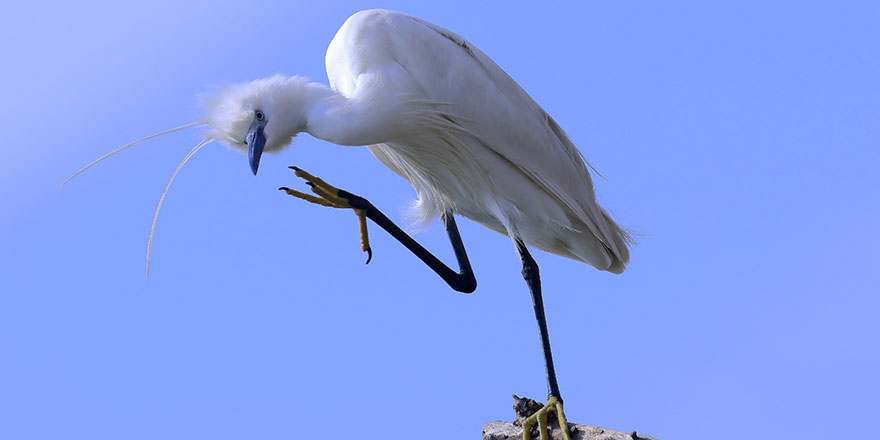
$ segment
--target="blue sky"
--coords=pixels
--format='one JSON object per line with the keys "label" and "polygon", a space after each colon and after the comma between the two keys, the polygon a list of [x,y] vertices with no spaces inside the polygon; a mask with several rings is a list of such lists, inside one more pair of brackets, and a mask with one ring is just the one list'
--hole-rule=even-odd
{"label": "blue sky", "polygon": [[[164,136],[114,157],[58,190],[58,184],[83,164],[131,140],[190,121],[198,114],[194,95],[208,88],[283,72],[326,82],[322,54],[346,16],[377,4],[361,2],[157,2],[121,5],[113,2],[3,4],[1,119],[7,140],[0,157],[0,438],[284,438],[326,435],[351,429],[369,438],[476,438],[485,422],[512,417],[510,393],[542,398],[545,392],[537,330],[516,254],[508,239],[465,220],[459,222],[480,286],[473,296],[455,293],[397,243],[373,228],[374,262],[364,266],[353,214],[300,203],[275,191],[297,181],[286,166],[295,164],[365,197],[399,221],[414,191],[361,147],[336,147],[303,135],[281,156],[266,156],[255,179],[244,156],[213,144],[195,157],[175,182],[159,221],[150,282],[144,282],[144,255],[152,211],[175,165],[198,139],[193,132]],[[619,277],[539,251],[551,338],[569,420],[667,439],[737,438],[759,432],[762,437],[822,438],[843,432],[873,432],[878,408],[880,245],[878,35],[880,8],[871,2],[601,2],[560,4],[391,1],[380,6],[420,16],[463,35],[501,65],[559,122],[607,180],[596,182],[602,203],[639,235],[628,271]],[[441,226],[417,237],[447,261],[454,261]]]}

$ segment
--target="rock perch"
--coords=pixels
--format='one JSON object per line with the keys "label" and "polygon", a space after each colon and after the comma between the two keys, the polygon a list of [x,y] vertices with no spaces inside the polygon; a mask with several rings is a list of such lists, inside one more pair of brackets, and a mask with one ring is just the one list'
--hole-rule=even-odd
{"label": "rock perch", "polygon": [[[543,407],[543,404],[528,398],[513,395],[514,401],[513,408],[517,418],[512,422],[495,421],[488,423],[482,428],[482,440],[522,440],[522,421]],[[568,423],[568,427],[572,440],[658,440],[651,437],[639,434],[634,431],[630,433],[621,432],[598,427]],[[560,440],[564,439],[554,413],[551,413],[548,418],[548,429],[553,440]],[[532,439],[536,440],[539,438],[537,426],[532,428]]]}

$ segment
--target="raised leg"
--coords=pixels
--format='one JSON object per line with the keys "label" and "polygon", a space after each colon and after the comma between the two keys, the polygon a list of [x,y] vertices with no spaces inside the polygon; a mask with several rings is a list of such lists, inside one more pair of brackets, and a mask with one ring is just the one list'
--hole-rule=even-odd
{"label": "raised leg", "polygon": [[567,424],[563,410],[563,404],[556,377],[552,356],[543,303],[538,265],[532,257],[524,243],[517,238],[515,244],[523,264],[522,274],[529,288],[539,331],[547,379],[548,397],[546,404],[543,408],[523,422],[523,440],[531,440],[531,429],[537,422],[541,440],[550,440],[547,423],[547,417],[549,413],[554,412],[558,420],[565,440],[570,440]]}
{"label": "raised leg", "polygon": [[290,167],[310,185],[311,189],[318,197],[285,187],[278,188],[288,194],[323,206],[353,209],[360,219],[362,249],[372,255],[367,237],[365,217],[369,219],[382,228],[419,258],[455,290],[464,293],[472,293],[476,288],[476,281],[452,212],[445,213],[442,218],[460,269],[458,273],[450,268],[403,231],[367,200],[361,197],[332,186],[320,179],[296,167]]}

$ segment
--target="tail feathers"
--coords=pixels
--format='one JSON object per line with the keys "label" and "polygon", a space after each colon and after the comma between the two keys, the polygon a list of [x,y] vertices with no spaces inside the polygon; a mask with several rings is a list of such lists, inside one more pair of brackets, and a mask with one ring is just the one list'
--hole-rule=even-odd
{"label": "tail feathers", "polygon": [[585,225],[577,230],[569,231],[562,247],[566,252],[562,252],[555,248],[552,252],[590,264],[600,270],[605,270],[617,274],[624,272],[629,261],[629,252],[628,245],[633,242],[628,233],[614,222],[606,212],[602,211],[602,220],[604,224],[598,229],[603,232],[601,238],[589,231]]}
{"label": "tail feathers", "polygon": [[611,239],[613,243],[613,248],[605,246],[607,254],[610,256],[611,263],[606,270],[613,273],[618,274],[623,273],[630,259],[628,245],[634,242],[627,232],[614,222],[607,213],[603,211],[603,218],[608,225],[611,232]]}

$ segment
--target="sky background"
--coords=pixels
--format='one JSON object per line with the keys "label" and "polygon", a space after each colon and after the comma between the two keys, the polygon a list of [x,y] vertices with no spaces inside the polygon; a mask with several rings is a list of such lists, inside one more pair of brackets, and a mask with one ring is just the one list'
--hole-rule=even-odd
{"label": "sky background", "polygon": [[[567,414],[572,421],[671,439],[818,438],[876,431],[880,365],[878,309],[880,305],[880,86],[880,6],[875,2],[576,2],[448,2],[273,1],[249,2],[5,2],[1,8],[0,130],[6,138],[0,157],[0,438],[63,439],[320,438],[353,432],[359,438],[477,439],[485,422],[512,418],[510,393],[544,399],[545,383],[536,325],[516,254],[509,240],[465,219],[458,222],[480,285],[473,295],[456,294],[401,246],[373,226],[373,263],[364,266],[352,213],[316,207],[282,195],[275,188],[299,183],[286,166],[295,164],[368,199],[398,221],[415,192],[360,147],[337,147],[302,134],[282,156],[264,156],[259,176],[251,176],[245,156],[212,143],[183,169],[166,201],[154,240],[151,280],[144,281],[144,258],[151,217],[162,188],[179,160],[198,140],[197,131],[167,135],[120,154],[58,189],[63,180],[89,161],[131,140],[191,121],[199,114],[194,95],[210,88],[282,72],[326,82],[322,56],[341,22],[357,10],[379,6],[408,12],[459,33],[494,59],[554,117],[607,180],[596,181],[601,201],[624,225],[640,234],[627,273],[617,276],[543,252],[534,252],[542,274],[551,338]],[[417,238],[449,263],[455,261],[442,228],[437,225]]]}

